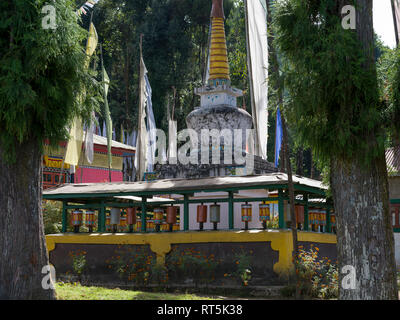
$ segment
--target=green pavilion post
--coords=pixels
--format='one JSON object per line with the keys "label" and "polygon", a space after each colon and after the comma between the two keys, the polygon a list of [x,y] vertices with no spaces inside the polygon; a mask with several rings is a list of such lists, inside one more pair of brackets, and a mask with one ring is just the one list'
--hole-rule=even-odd
{"label": "green pavilion post", "polygon": [[104,201],[101,201],[100,210],[99,209],[98,220],[98,228],[99,232],[105,232],[106,230],[106,225],[105,227],[106,221],[105,205]]}
{"label": "green pavilion post", "polygon": [[67,229],[67,210],[66,205],[67,207],[67,201],[63,201],[62,214],[62,233],[66,233]]}
{"label": "green pavilion post", "polygon": [[229,228],[230,230],[234,229],[234,203],[233,198],[234,200],[233,192],[231,191],[229,191],[228,205],[229,205],[228,209],[229,219]]}
{"label": "green pavilion post", "polygon": [[284,212],[284,196],[283,191],[284,190],[280,189],[278,191],[278,204],[279,222],[279,229],[284,229],[286,226]]}
{"label": "green pavilion post", "polygon": [[185,194],[184,195],[184,230],[187,231],[189,230],[189,195]]}
{"label": "green pavilion post", "polygon": [[146,224],[147,208],[146,204],[147,200],[147,197],[143,196],[142,198],[141,207],[141,218],[142,222],[141,229],[142,232],[146,232]]}
{"label": "green pavilion post", "polygon": [[331,233],[331,228],[330,213],[330,209],[328,208],[326,208],[326,232]]}
{"label": "green pavilion post", "polygon": [[304,210],[304,231],[309,231],[309,213],[308,198],[308,194],[304,194],[303,197],[304,201],[305,199]]}

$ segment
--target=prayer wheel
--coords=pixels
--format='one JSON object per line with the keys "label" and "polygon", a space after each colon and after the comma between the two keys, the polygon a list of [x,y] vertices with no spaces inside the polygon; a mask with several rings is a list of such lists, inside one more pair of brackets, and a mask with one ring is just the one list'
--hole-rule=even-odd
{"label": "prayer wheel", "polygon": [[83,222],[83,212],[80,210],[74,210],[72,213],[72,223],[74,228],[74,232],[77,233],[79,233],[79,229]]}
{"label": "prayer wheel", "polygon": [[110,216],[107,216],[106,219],[106,231],[109,232],[111,231],[111,227],[110,220],[111,219]]}
{"label": "prayer wheel", "polygon": [[322,210],[318,210],[317,219],[317,225],[320,226],[322,225]]}
{"label": "prayer wheel", "polygon": [[125,216],[121,216],[120,218],[119,229],[120,232],[125,232],[127,227],[127,218]]}
{"label": "prayer wheel", "polygon": [[310,208],[309,211],[309,221],[310,225],[316,225],[316,218],[317,212],[316,214],[316,209],[312,208]]}
{"label": "prayer wheel", "polygon": [[133,225],[137,224],[136,223],[137,216],[136,213],[136,208],[127,208],[127,224],[129,227],[129,232],[132,233],[133,231]]}
{"label": "prayer wheel", "polygon": [[119,225],[121,216],[121,210],[117,208],[112,208],[110,212],[111,220],[110,218],[110,223],[112,227],[112,230],[114,233],[117,232],[117,226]]}
{"label": "prayer wheel", "polygon": [[320,225],[325,226],[326,226],[326,211],[324,210],[320,210]]}
{"label": "prayer wheel", "polygon": [[173,232],[173,225],[176,224],[177,220],[177,207],[175,206],[168,206],[167,209],[166,222],[169,226],[169,231]]}
{"label": "prayer wheel", "polygon": [[331,226],[334,227],[336,226],[336,218],[335,214],[331,214],[330,217]]}
{"label": "prayer wheel", "polygon": [[321,213],[319,209],[317,210],[316,211],[316,223],[314,223],[318,226],[320,226],[321,217]]}
{"label": "prayer wheel", "polygon": [[247,203],[241,205],[241,217],[243,222],[245,222],[245,230],[248,230],[248,222],[252,220],[252,205]]}
{"label": "prayer wheel", "polygon": [[297,224],[304,224],[304,206],[300,205],[295,205],[295,211]]}
{"label": "prayer wheel", "polygon": [[154,210],[153,217],[153,221],[155,225],[156,232],[159,232],[160,230],[160,226],[163,222],[164,218],[164,210],[161,208],[155,208]]}
{"label": "prayer wheel", "polygon": [[331,231],[335,233],[336,233],[336,216],[335,214],[331,214],[330,217],[331,227]]}
{"label": "prayer wheel", "polygon": [[146,225],[146,230],[149,232],[154,232],[155,228],[155,225],[154,220],[147,220]]}
{"label": "prayer wheel", "polygon": [[89,209],[89,210],[86,211],[85,219],[85,223],[89,230],[89,233],[91,233],[93,232],[93,228],[95,224],[95,213],[94,211]]}
{"label": "prayer wheel", "polygon": [[214,230],[217,230],[217,226],[220,221],[220,205],[214,204],[210,206],[210,222],[212,222],[214,226]]}
{"label": "prayer wheel", "polygon": [[139,220],[136,222],[136,232],[141,232],[142,222],[143,221]]}
{"label": "prayer wheel", "polygon": [[270,208],[269,204],[265,204],[263,203],[264,204],[259,204],[259,220],[262,222],[263,226],[264,231],[267,227],[267,221],[270,221]]}
{"label": "prayer wheel", "polygon": [[207,222],[207,206],[202,204],[197,206],[197,221],[199,224],[199,229],[202,230],[203,230],[204,223]]}

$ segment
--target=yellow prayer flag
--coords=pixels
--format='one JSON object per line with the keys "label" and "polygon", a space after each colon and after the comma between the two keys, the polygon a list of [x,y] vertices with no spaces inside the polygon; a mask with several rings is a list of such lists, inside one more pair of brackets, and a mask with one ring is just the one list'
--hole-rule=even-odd
{"label": "yellow prayer flag", "polygon": [[87,66],[89,65],[90,59],[94,52],[97,46],[98,42],[98,37],[97,32],[93,23],[91,23],[89,30],[89,36],[87,42],[86,51],[87,57],[88,55],[87,62]]}
{"label": "yellow prayer flag", "polygon": [[[65,159],[65,163],[72,165],[77,166],[79,161],[80,156],[83,142],[83,129],[82,118],[76,117],[70,130],[70,138],[68,142]],[[85,67],[86,69],[89,67],[90,59],[94,52],[97,46],[98,42],[98,36],[95,28],[93,23],[91,23],[89,31],[89,35],[87,43],[86,50],[87,58]],[[85,93],[84,92],[78,97],[79,101],[82,101]]]}
{"label": "yellow prayer flag", "polygon": [[65,163],[72,165],[77,166],[79,161],[81,151],[83,140],[83,131],[82,122],[80,118],[76,117],[72,126],[70,130],[70,137],[67,148],[66,153],[65,159]]}

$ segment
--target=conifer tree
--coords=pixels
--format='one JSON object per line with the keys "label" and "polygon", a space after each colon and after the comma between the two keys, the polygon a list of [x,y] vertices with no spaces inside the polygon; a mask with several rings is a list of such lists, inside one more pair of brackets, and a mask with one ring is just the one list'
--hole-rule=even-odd
{"label": "conifer tree", "polygon": [[[318,155],[330,164],[331,185],[337,222],[337,243],[339,263],[339,290],[341,299],[397,299],[396,276],[393,233],[389,211],[388,182],[384,148],[385,130],[384,110],[380,107],[374,51],[374,38],[372,12],[372,0],[288,0],[278,3],[274,21],[276,28],[276,42],[285,58],[285,86],[289,92],[285,110],[301,139],[311,146]],[[342,23],[347,17],[356,22],[353,29],[348,23]],[[353,6],[355,14],[352,18],[349,9],[348,5]]]}
{"label": "conifer tree", "polygon": [[[75,12],[75,3],[71,0],[48,2],[40,0],[14,0],[0,2],[0,239],[0,298],[19,299],[50,299],[55,298],[54,290],[42,285],[43,277],[49,273],[41,273],[49,262],[43,228],[42,209],[42,156],[43,144],[47,139],[53,146],[68,137],[68,126],[77,114],[87,119],[96,104],[94,97],[98,89],[95,79],[83,68],[86,57],[83,49],[88,33],[79,26],[79,19]],[[77,97],[83,91],[87,93],[79,105]]]}

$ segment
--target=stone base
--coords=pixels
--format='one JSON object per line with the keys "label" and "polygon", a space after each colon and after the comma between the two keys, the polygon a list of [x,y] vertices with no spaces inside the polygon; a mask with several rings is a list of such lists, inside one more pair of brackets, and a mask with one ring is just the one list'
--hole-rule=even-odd
{"label": "stone base", "polygon": [[[225,130],[230,130],[232,137],[232,145],[238,138],[238,133],[241,137],[241,144],[243,149],[246,150],[246,130],[252,129],[252,118],[250,114],[244,110],[239,108],[224,104],[224,105],[203,106],[191,112],[186,119],[187,127],[197,132],[199,141],[201,138],[201,130],[205,129],[208,130],[216,130],[220,131]],[[236,131],[234,130],[240,130],[240,132]]]}
{"label": "stone base", "polygon": [[179,164],[157,164],[154,166],[154,170],[158,179],[164,179],[183,178],[187,179],[222,176],[242,176],[256,174],[264,174],[278,172],[278,168],[275,168],[273,164],[257,156],[254,156],[254,167],[252,171],[246,170],[246,165],[232,164],[223,164],[223,160],[221,164],[189,164],[185,165]]}

